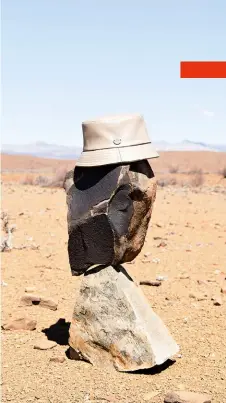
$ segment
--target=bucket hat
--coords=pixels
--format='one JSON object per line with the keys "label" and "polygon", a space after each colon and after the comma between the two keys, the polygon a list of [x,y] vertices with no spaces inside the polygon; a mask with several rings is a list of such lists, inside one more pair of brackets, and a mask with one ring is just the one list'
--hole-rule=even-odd
{"label": "bucket hat", "polygon": [[155,158],[159,157],[159,156],[152,144],[148,135],[144,119],[142,115],[123,115],[121,116],[113,116],[105,117],[90,121],[85,121],[82,123],[83,137],[83,150],[76,164],[78,166],[88,167],[124,163],[128,163],[141,160]]}

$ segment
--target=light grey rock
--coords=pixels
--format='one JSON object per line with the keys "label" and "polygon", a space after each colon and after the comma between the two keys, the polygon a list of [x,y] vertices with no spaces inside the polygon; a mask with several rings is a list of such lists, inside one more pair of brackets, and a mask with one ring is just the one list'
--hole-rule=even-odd
{"label": "light grey rock", "polygon": [[46,350],[51,349],[57,346],[57,343],[53,341],[46,339],[39,339],[41,340],[37,340],[34,346],[34,349],[42,350]]}
{"label": "light grey rock", "polygon": [[204,394],[192,392],[182,391],[178,391],[176,392],[170,392],[165,396],[164,403],[211,403],[211,396]]}
{"label": "light grey rock", "polygon": [[27,306],[38,305],[45,308],[52,310],[57,310],[58,302],[53,300],[49,298],[46,298],[44,297],[31,294],[25,294],[25,295],[21,297],[20,301],[19,306]]}
{"label": "light grey rock", "polygon": [[6,323],[2,325],[2,328],[5,330],[17,331],[20,330],[31,330],[29,331],[35,330],[37,325],[37,321],[30,317],[26,316],[20,316],[22,317],[15,318],[10,320]]}
{"label": "light grey rock", "polygon": [[103,268],[99,266],[88,271],[82,280],[79,297],[76,303],[70,330],[70,339],[69,339],[71,358],[85,360],[99,367],[114,367],[119,371],[133,371],[161,364],[178,352],[179,348],[172,338],[163,322],[153,311],[141,290],[133,281],[123,267],[116,269],[111,266]]}

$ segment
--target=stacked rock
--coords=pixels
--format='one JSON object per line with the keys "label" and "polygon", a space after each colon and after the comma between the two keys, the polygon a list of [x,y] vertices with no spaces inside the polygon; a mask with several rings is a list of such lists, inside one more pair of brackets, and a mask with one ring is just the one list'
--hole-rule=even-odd
{"label": "stacked rock", "polygon": [[83,152],[74,170],[66,175],[65,188],[67,194],[69,239],[68,244],[68,253],[72,275],[80,275],[84,274],[80,289],[80,294],[76,304],[70,329],[70,352],[72,358],[81,359],[103,367],[114,367],[120,371],[132,371],[162,363],[177,352],[178,348],[161,320],[152,310],[139,288],[121,265],[134,259],[140,252],[144,243],[156,195],[156,181],[148,159],[158,156],[149,140],[142,116],[128,116],[117,118],[109,118],[83,123],[84,147]]}

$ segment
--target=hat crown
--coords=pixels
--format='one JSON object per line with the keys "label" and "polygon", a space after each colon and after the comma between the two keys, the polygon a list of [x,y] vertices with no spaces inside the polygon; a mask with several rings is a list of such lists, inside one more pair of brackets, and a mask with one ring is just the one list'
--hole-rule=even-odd
{"label": "hat crown", "polygon": [[84,121],[82,124],[84,145],[83,146],[83,151],[90,151],[121,147],[128,147],[147,143],[151,143],[147,132],[145,123],[142,115],[122,115],[120,116],[110,116],[101,118],[91,121]]}

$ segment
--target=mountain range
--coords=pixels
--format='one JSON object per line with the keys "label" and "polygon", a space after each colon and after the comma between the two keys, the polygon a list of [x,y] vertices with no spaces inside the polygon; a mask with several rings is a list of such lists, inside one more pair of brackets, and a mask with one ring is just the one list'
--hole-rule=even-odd
{"label": "mountain range", "polygon": [[[54,144],[50,144],[43,142],[38,141],[34,143],[22,145],[16,145],[2,144],[1,148],[1,152],[5,154],[16,155],[29,155],[37,157],[47,158],[62,159],[76,159],[80,155],[81,151],[81,147],[73,147]],[[216,145],[199,142],[195,142],[187,140],[177,143],[169,143],[165,141],[153,142],[153,144],[158,152],[165,151],[203,151],[222,152],[226,152],[226,144]]]}

